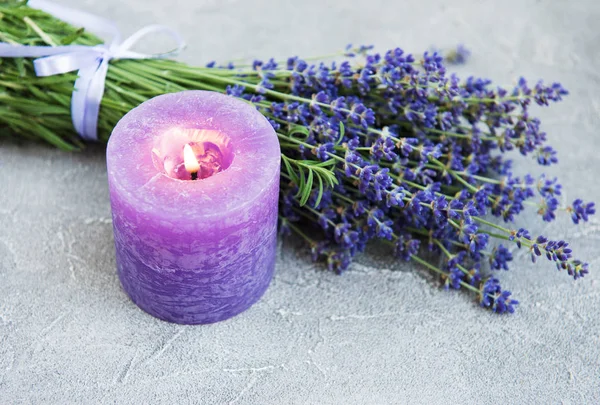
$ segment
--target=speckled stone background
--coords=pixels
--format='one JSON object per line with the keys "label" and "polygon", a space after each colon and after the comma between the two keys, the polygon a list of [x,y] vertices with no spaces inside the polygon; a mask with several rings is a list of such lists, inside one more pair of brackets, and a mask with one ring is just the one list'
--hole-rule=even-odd
{"label": "speckled stone background", "polygon": [[[103,147],[91,147],[82,153],[66,154],[41,145],[0,143],[0,403],[60,403],[343,404],[423,403],[600,404],[600,219],[575,228],[566,217],[547,225],[530,216],[523,221],[533,232],[568,237],[578,255],[591,261],[592,275],[576,283],[546,262],[534,266],[519,252],[514,271],[502,274],[503,283],[523,302],[514,316],[496,316],[477,307],[466,293],[443,291],[424,269],[384,258],[385,250],[374,247],[342,277],[321,271],[292,240],[281,241],[275,279],[263,299],[243,315],[217,325],[189,327],[169,324],[150,317],[130,302],[120,288],[116,273]],[[595,0],[554,1],[546,0],[478,1],[472,0],[372,1],[148,0],[60,0],[115,20],[126,34],[156,21],[176,27],[190,44],[182,59],[192,63],[252,57],[329,54],[349,43],[376,43],[380,49],[398,45],[409,51],[421,51],[433,45],[442,48],[463,42],[473,50],[472,60],[458,72],[491,77],[497,82],[510,84],[518,75],[562,82],[572,92],[565,102],[539,113],[560,158],[560,165],[547,170],[564,181],[566,201],[578,196],[600,202],[600,72],[600,3]],[[519,171],[540,172],[532,160],[517,158]]]}

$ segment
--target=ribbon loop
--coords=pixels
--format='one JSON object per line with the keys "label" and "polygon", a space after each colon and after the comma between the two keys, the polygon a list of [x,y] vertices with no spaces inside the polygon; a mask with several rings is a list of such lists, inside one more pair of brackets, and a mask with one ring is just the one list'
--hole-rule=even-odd
{"label": "ribbon loop", "polygon": [[[78,70],[78,74],[71,100],[71,112],[73,125],[77,133],[86,140],[97,140],[97,127],[100,105],[104,90],[108,64],[111,59],[148,59],[167,58],[177,55],[186,45],[179,34],[170,28],[159,25],[150,25],[139,30],[122,42],[120,34],[115,24],[97,16],[55,4],[45,0],[29,0],[28,5],[46,12],[74,25],[82,25],[92,31],[112,34],[111,43],[93,46],[72,45],[64,46],[31,46],[0,43],[0,57],[34,57],[34,67],[37,76],[50,76]],[[130,50],[137,42],[150,33],[164,33],[173,38],[177,44],[176,49],[165,53],[153,54],[138,53]]]}
{"label": "ribbon loop", "polygon": [[[168,27],[160,25],[149,25],[139,30],[130,36],[121,43],[116,53],[113,57],[116,59],[141,59],[152,58],[161,59],[170,57],[176,55],[183,50],[184,42],[181,36],[175,31]],[[163,53],[148,55],[130,51],[133,46],[145,36],[153,33],[163,33],[171,37],[179,45],[173,50]]]}

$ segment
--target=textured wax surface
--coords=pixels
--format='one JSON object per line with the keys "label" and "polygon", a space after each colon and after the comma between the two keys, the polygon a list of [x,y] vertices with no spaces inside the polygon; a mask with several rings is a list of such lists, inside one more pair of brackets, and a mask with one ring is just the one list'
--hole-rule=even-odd
{"label": "textured wax surface", "polygon": [[[188,220],[191,214],[217,224],[228,221],[229,215],[223,214],[243,210],[245,206],[254,204],[256,199],[264,194],[264,189],[274,181],[273,175],[278,169],[280,160],[278,140],[274,131],[264,116],[244,102],[221,94],[202,91],[188,91],[159,96],[134,109],[118,123],[113,132],[117,136],[108,143],[107,158],[109,169],[109,178],[114,189],[127,200],[127,204],[149,214],[168,218],[189,229],[202,228],[204,224]],[[173,179],[159,172],[152,160],[152,151],[161,135],[178,126],[185,128],[195,128],[219,131],[229,136],[234,157],[230,167],[220,173],[199,181],[182,181]]]}
{"label": "textured wax surface", "polygon": [[[0,143],[0,397],[2,403],[70,403],[337,404],[398,403],[425,404],[502,403],[513,404],[600,404],[600,216],[577,228],[565,217],[552,224],[540,223],[531,212],[523,224],[534,234],[561,236],[571,241],[578,257],[590,259],[591,274],[579,282],[555,271],[550,263],[531,264],[525,252],[517,252],[514,270],[500,273],[504,286],[523,302],[514,316],[496,316],[477,307],[465,293],[442,291],[425,270],[411,263],[395,263],[383,256],[388,250],[373,247],[341,278],[311,264],[307,253],[288,240],[280,241],[275,277],[263,298],[249,310],[227,321],[199,327],[169,324],[149,316],[132,304],[121,288],[116,274],[104,148],[91,148],[80,154],[66,154],[44,146],[4,144]],[[383,48],[398,45],[411,52],[464,42],[474,51],[470,62],[457,70],[460,75],[477,74],[508,85],[519,75],[560,82],[572,92],[564,101],[546,110],[535,109],[559,154],[560,164],[545,170],[563,181],[567,202],[578,196],[600,203],[600,135],[600,53],[598,44],[600,5],[597,1],[512,0],[489,2],[458,0],[387,1],[301,1],[214,0],[174,1],[148,0],[59,0],[113,18],[127,35],[144,24],[163,23],[179,29],[189,45],[181,59],[195,63],[255,56],[285,58],[291,54],[312,55],[332,53],[348,43],[374,43]],[[517,172],[541,172],[534,162],[515,155]],[[154,52],[159,39],[141,49]]]}
{"label": "textured wax surface", "polygon": [[[121,119],[112,133],[107,148],[107,165],[118,273],[123,287],[135,303],[151,314],[165,320],[185,324],[209,323],[226,319],[241,312],[257,301],[267,288],[274,271],[276,250],[280,152],[277,137],[269,122],[254,108],[242,101],[221,94],[202,91],[186,91],[153,98],[134,109]],[[152,158],[152,148],[172,127],[195,128],[229,134],[234,159],[227,169],[210,177],[196,181],[174,179],[159,171]]]}

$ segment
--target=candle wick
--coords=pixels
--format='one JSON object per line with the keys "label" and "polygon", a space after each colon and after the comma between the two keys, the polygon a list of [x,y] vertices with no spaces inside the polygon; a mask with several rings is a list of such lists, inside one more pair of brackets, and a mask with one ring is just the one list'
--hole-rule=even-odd
{"label": "candle wick", "polygon": [[191,173],[191,180],[197,180],[198,176],[198,172],[196,171],[192,172]]}

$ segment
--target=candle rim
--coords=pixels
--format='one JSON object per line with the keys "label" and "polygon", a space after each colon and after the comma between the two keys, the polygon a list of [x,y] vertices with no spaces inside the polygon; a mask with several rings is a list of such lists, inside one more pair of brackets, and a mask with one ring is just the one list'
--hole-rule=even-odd
{"label": "candle rim", "polygon": [[[131,205],[135,205],[146,211],[159,212],[177,217],[181,216],[180,210],[189,210],[203,217],[222,215],[223,211],[233,212],[245,207],[265,192],[274,182],[279,180],[280,150],[276,133],[266,118],[255,109],[243,101],[218,93],[192,90],[158,96],[140,105],[127,114],[115,127],[107,148],[107,164],[111,178],[111,187]],[[156,170],[151,158],[150,149],[157,132],[172,124],[172,120],[164,118],[171,113],[198,128],[206,124],[212,129],[221,131],[231,138],[233,152],[235,156],[229,168],[199,181],[190,181],[173,178]],[[174,193],[187,193],[192,196],[187,200],[179,196],[163,197],[148,202],[146,195],[160,188],[169,189]],[[198,119],[198,108],[205,113],[215,110],[215,117]],[[138,170],[140,176],[131,177],[126,174],[129,169]],[[247,178],[256,178],[256,183],[248,184]],[[223,209],[211,209],[214,204],[220,205]],[[238,189],[246,190],[241,199]],[[183,104],[186,110],[183,114],[179,108]],[[148,152],[143,157],[139,154],[144,151]],[[218,197],[211,193],[223,194]]]}

